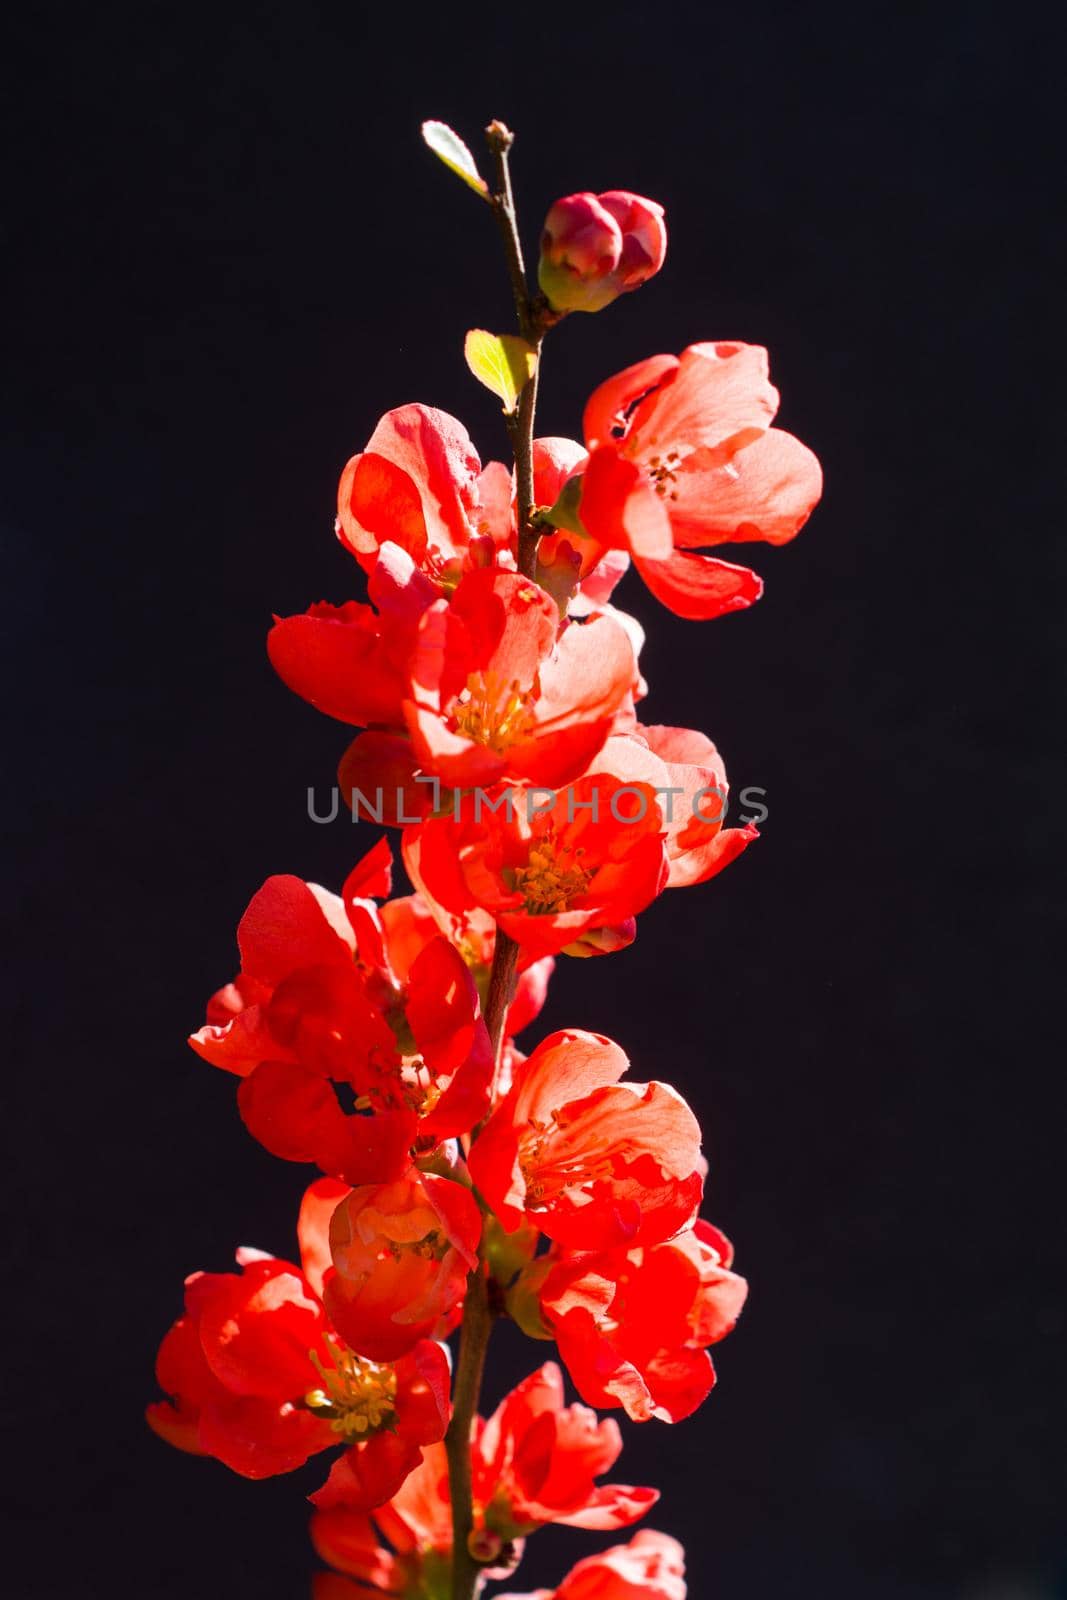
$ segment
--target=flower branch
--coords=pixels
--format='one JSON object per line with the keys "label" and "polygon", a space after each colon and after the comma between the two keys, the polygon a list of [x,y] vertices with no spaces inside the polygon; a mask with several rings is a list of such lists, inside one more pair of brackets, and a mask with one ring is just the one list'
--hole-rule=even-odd
{"label": "flower branch", "polygon": [[[312,1541],[331,1572],[315,1580],[318,1600],[356,1600],[370,1590],[407,1600],[474,1600],[485,1578],[510,1577],[527,1538],[552,1521],[596,1530],[629,1528],[657,1501],[655,1489],[599,1480],[623,1447],[611,1409],[639,1424],[691,1416],[716,1383],[709,1348],[732,1330],[746,1297],[728,1239],[700,1215],[706,1169],[696,1115],[669,1083],[633,1081],[621,1046],[586,1029],[561,1029],[526,1049],[514,1040],[538,1018],[558,959],[611,956],[633,943],[642,914],[661,894],[709,881],[737,861],[758,836],[752,824],[727,825],[727,773],[714,743],[697,729],[642,725],[641,629],[611,602],[614,585],[629,564],[676,616],[709,619],[755,603],[762,579],[706,547],[793,539],[820,495],[819,462],[798,439],[772,426],[777,400],[764,350],[735,340],[704,341],[636,363],[595,387],[584,410],[582,440],[534,439],[544,334],[569,314],[599,312],[656,275],[667,250],[662,207],[629,191],[579,192],[554,202],[542,228],[535,293],[528,283],[510,176],[511,131],[491,123],[492,188],[461,138],[441,122],[426,122],[423,138],[447,168],[494,213],[503,243],[520,337],[470,329],[464,348],[469,369],[502,399],[515,460],[482,464],[462,422],[427,404],[388,411],[340,476],[336,535],[368,580],[369,602],[321,603],[274,622],[269,659],[288,687],[350,729],[337,777],[348,802],[394,833],[414,892],[392,894],[393,847],[381,836],[333,893],[286,873],[266,879],[240,920],[240,972],[216,992],[190,1042],[200,1058],[231,1076],[243,1125],[276,1158],[319,1168],[300,1202],[293,1261],[241,1248],[235,1272],[194,1273],[156,1363],[162,1398],[147,1413],[160,1437],[253,1479],[290,1471],[327,1452],[332,1465],[313,1498]],[[668,1535],[646,1530],[578,1564],[546,1600],[685,1600],[682,1550]],[[492,1324],[504,1315],[533,1340],[552,1341],[584,1405],[565,1405],[561,1365],[544,1361],[484,1420],[478,1405]],[[461,1329],[454,1374],[443,1343]]]}

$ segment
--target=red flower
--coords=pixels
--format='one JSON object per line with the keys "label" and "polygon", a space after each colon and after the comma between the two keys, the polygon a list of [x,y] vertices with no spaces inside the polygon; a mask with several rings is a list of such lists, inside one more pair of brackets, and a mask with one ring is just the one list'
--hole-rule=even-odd
{"label": "red flower", "polygon": [[553,798],[550,790],[513,791],[461,797],[450,815],[434,817],[404,835],[405,863],[430,897],[460,919],[480,909],[521,945],[528,961],[564,950],[586,954],[604,929],[606,948],[617,948],[633,938],[632,920],[665,886],[668,874],[663,819],[653,790],[644,784],[626,785],[610,774],[583,777]]}
{"label": "red flower", "polygon": [[161,1437],[190,1452],[214,1456],[245,1477],[260,1478],[291,1470],[321,1450],[347,1445],[340,1470],[370,1507],[392,1496],[421,1457],[422,1446],[442,1438],[450,1416],[448,1355],[440,1345],[424,1339],[391,1365],[368,1360],[345,1345],[330,1322],[321,1300],[322,1210],[336,1203],[342,1190],[327,1179],[309,1189],[301,1219],[304,1269],[248,1249],[237,1252],[241,1274],[193,1274],[186,1282],[185,1312],[163,1339],[157,1363],[158,1383],[173,1399],[148,1407],[148,1422]]}
{"label": "red flower", "polygon": [[548,1362],[518,1385],[487,1421],[479,1425],[471,1446],[476,1524],[508,1542],[550,1522],[596,1530],[623,1527],[637,1521],[658,1500],[658,1491],[615,1484],[597,1486],[594,1480],[613,1466],[622,1450],[621,1432],[611,1418],[599,1422],[595,1413],[582,1405],[564,1406],[563,1378],[556,1363]]}
{"label": "red flower", "polygon": [[465,575],[449,604],[441,600],[422,618],[412,668],[410,696],[404,710],[420,767],[454,786],[488,785],[507,778],[545,784],[562,783],[584,771],[610,732],[617,712],[630,695],[635,673],[632,647],[623,629],[607,615],[594,616],[586,623],[570,622],[560,633],[558,607],[543,589],[519,575],[485,569]]}
{"label": "red flower", "polygon": [[462,571],[471,540],[483,530],[479,458],[463,425],[446,413],[418,403],[391,410],[380,420],[364,452],[348,461],[338,487],[338,536],[367,572],[373,572],[384,544],[397,544],[410,556],[416,568],[438,586],[455,584]]}
{"label": "red flower", "polygon": [[287,686],[329,716],[357,726],[399,729],[403,724],[402,705],[416,629],[423,613],[436,597],[438,588],[416,569],[410,555],[393,542],[383,545],[368,584],[371,606],[351,601],[339,607],[320,602],[301,615],[276,619],[266,642],[271,663]]}
{"label": "red flower", "polygon": [[[388,891],[389,851],[384,839],[351,874],[341,899],[291,876],[270,878],[250,903],[237,932],[243,967],[237,980],[211,1000],[208,1024],[189,1041],[202,1057],[243,1077],[237,1098],[242,1117],[254,1137],[282,1159],[315,1162],[325,1171],[354,1183],[386,1182],[406,1169],[412,1145],[430,1148],[440,1140],[468,1131],[488,1110],[493,1061],[474,982],[459,952],[442,937],[427,937],[399,982],[390,966],[384,927],[367,893]],[[357,1098],[357,1115],[343,1110],[332,1085],[346,1085]]]}
{"label": "red flower", "polygon": [[471,1192],[456,1181],[412,1169],[395,1183],[356,1187],[340,1202],[330,1221],[330,1247],[335,1272],[325,1280],[325,1304],[336,1327],[360,1352],[378,1361],[394,1360],[429,1335],[446,1327],[462,1300],[469,1273],[477,1268],[482,1216]]}
{"label": "red flower", "polygon": [[667,1239],[691,1222],[700,1203],[705,1165],[700,1152],[700,1129],[684,1100],[668,1085],[618,1083],[630,1064],[621,1049],[608,1038],[577,1030],[555,1033],[515,1068],[514,1083],[471,1147],[469,1173],[488,1204],[510,1232],[525,1219],[573,1250],[594,1251]]}
{"label": "red flower", "polygon": [[684,1551],[678,1542],[666,1535],[652,1530],[641,1530],[628,1544],[616,1546],[578,1562],[556,1590],[543,1589],[524,1595],[499,1595],[495,1600],[685,1600],[687,1589],[684,1579]]}
{"label": "red flower", "polygon": [[691,345],[679,357],[660,355],[634,365],[599,386],[587,404],[584,422],[589,457],[581,487],[580,518],[594,545],[584,555],[583,570],[590,570],[605,549],[628,549],[651,591],[679,616],[705,619],[752,604],[762,592],[762,581],[749,569],[690,552],[695,547],[752,539],[781,545],[796,535],[820,497],[822,481],[818,459],[793,436],[770,426],[778,405],[778,394],[769,381],[765,350],[732,341]]}
{"label": "red flower", "polygon": [[555,310],[593,312],[602,309],[621,294],[637,288],[662,268],[667,242],[662,206],[627,191],[611,191],[596,195],[585,191],[562,198],[551,207],[543,228],[538,276],[540,287]]}
{"label": "red flower", "polygon": [[443,1446],[436,1444],[424,1450],[422,1462],[411,1472],[390,1502],[374,1510],[372,1516],[341,1501],[324,1507],[319,1496],[312,1497],[318,1507],[311,1519],[310,1534],[316,1551],[329,1565],[357,1580],[355,1585],[334,1574],[317,1573],[313,1591],[316,1600],[358,1600],[368,1589],[407,1600],[423,1600],[427,1594],[447,1595],[451,1569],[452,1530],[447,1463]]}
{"label": "red flower", "polygon": [[731,1271],[733,1247],[711,1224],[703,1221],[666,1242],[580,1257],[557,1252],[541,1289],[541,1308],[577,1389],[588,1403],[602,1407],[622,1406],[633,1420],[681,1421],[702,1403],[715,1383],[715,1372],[705,1347],[724,1338],[735,1324],[748,1292],[745,1280]]}
{"label": "red flower", "polygon": [[665,814],[666,848],[669,865],[668,888],[689,886],[704,882],[721,872],[758,836],[758,830],[751,822],[736,828],[725,828],[729,789],[724,762],[714,744],[703,734],[693,730],[660,726],[645,727],[635,723],[625,736],[612,737],[592,764],[593,770],[602,765],[615,776],[654,786]]}
{"label": "red flower", "polygon": [[302,615],[276,619],[267,641],[269,659],[287,686],[330,717],[367,729],[352,742],[341,761],[339,779],[347,805],[352,806],[354,789],[367,798],[366,806],[378,822],[396,824],[401,816],[418,816],[426,807],[426,789],[414,781],[414,759],[404,727],[403,706],[419,620],[439,594],[439,586],[417,569],[409,553],[394,542],[382,543],[367,585],[373,607],[352,602],[338,607],[319,602]]}

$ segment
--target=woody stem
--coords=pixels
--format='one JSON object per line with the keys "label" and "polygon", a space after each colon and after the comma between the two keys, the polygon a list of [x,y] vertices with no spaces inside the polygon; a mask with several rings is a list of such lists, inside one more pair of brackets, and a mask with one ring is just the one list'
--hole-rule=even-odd
{"label": "woody stem", "polygon": [[520,393],[515,413],[507,420],[515,459],[518,536],[518,568],[525,576],[534,577],[539,530],[532,523],[534,504],[533,440],[539,373],[546,322],[530,296],[510,177],[509,152],[515,137],[501,122],[493,121],[486,130],[487,143],[496,165],[496,188],[491,201],[504,246],[520,332],[535,353],[534,369]]}
{"label": "woody stem", "polygon": [[[492,1323],[486,1275],[481,1264],[468,1278],[453,1394],[453,1415],[446,1439],[452,1514],[453,1542],[452,1600],[471,1600],[478,1592],[480,1566],[470,1552],[469,1539],[473,1529],[473,1516],[470,1438],[472,1424],[478,1408],[483,1371]],[[514,987],[519,946],[498,927],[485,1013],[493,1059],[495,1084],[505,1032],[506,1018]]]}
{"label": "woody stem", "polygon": [[507,1012],[514,994],[519,947],[499,926],[496,932],[493,963],[490,976],[485,1013],[485,1020],[490,1039],[494,1064],[494,1091],[499,1070]]}
{"label": "woody stem", "polygon": [[[453,1530],[452,1600],[474,1600],[480,1586],[480,1564],[470,1552],[470,1537],[474,1528],[470,1436],[477,1410],[492,1321],[484,1262],[468,1278],[453,1391],[453,1414],[446,1438]],[[539,532],[532,522],[534,506],[533,443],[540,351],[545,329],[530,298],[512,192],[508,155],[514,137],[502,123],[493,122],[485,133],[496,164],[497,186],[491,202],[502,236],[520,331],[538,357],[532,374],[521,391],[515,413],[507,420],[515,459],[519,571],[533,578]],[[515,987],[519,946],[498,926],[484,1015],[494,1063],[493,1082],[495,1090],[506,1029],[506,1018]]]}
{"label": "woody stem", "polygon": [[472,1481],[470,1440],[472,1424],[477,1411],[486,1354],[492,1323],[488,1302],[488,1287],[484,1272],[480,1266],[468,1278],[460,1343],[453,1389],[453,1417],[445,1440],[452,1508],[453,1554],[452,1561],[452,1600],[472,1600],[478,1591],[480,1566],[471,1553],[468,1542],[473,1529]]}

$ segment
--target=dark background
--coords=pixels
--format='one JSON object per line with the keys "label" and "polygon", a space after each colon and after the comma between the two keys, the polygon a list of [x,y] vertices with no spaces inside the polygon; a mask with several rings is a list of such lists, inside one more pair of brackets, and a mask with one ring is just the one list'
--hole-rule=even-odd
{"label": "dark background", "polygon": [[[418,143],[422,117],[451,120],[471,141],[494,114],[517,128],[516,183],[528,243],[551,199],[574,189],[628,186],[666,203],[672,247],[660,280],[597,318],[575,318],[549,343],[540,431],[574,434],[593,384],[636,359],[710,336],[767,343],[789,426],[823,457],[827,497],[795,546],[754,552],[768,591],[753,612],[701,627],[669,617],[634,582],[622,597],[649,627],[650,719],[704,727],[722,745],[734,783],[768,790],[765,837],[723,879],[652,907],[633,950],[605,962],[561,963],[545,1022],[610,1030],[645,1075],[677,1082],[704,1120],[712,1166],[706,1209],[734,1236],[753,1296],[705,1411],[678,1429],[628,1427],[621,1476],[664,1488],[653,1522],[686,1540],[693,1599],[1035,1600],[1067,1592],[1062,1469],[1063,1213],[1052,840],[1062,819],[1053,651],[1064,428],[1051,347],[1067,265],[1055,216],[1060,51],[1039,6],[569,6],[544,13],[269,2],[242,18],[183,6],[30,7],[8,29],[4,445],[7,893],[6,1175],[12,1180],[4,1323],[14,1335],[3,1590],[13,1596],[301,1597],[312,1566],[300,1497],[321,1473],[256,1485],[169,1451],[143,1428],[155,1350],[192,1268],[224,1269],[237,1242],[288,1253],[303,1172],[269,1158],[241,1130],[229,1079],[198,1062],[182,1041],[235,963],[235,921],[265,875],[287,870],[336,886],[374,831],[307,821],[306,786],[328,786],[346,736],[274,681],[262,645],[270,614],[356,593],[356,570],[330,533],[337,472],[387,407],[419,398],[464,416],[486,460],[506,448],[496,404],[465,373],[459,350],[467,326],[509,327],[509,294],[489,214]],[[517,1587],[553,1580],[591,1541],[564,1530],[532,1545]],[[504,1339],[487,1399],[544,1353]]]}

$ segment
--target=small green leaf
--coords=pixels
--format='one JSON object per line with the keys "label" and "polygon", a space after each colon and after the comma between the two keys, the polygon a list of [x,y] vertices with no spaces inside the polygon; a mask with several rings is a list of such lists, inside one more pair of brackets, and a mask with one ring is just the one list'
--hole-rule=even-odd
{"label": "small green leaf", "polygon": [[514,412],[521,392],[536,369],[537,355],[532,346],[518,336],[493,334],[485,330],[473,329],[467,333],[464,348],[465,359],[470,370],[477,379],[501,399],[506,415]]}
{"label": "small green leaf", "polygon": [[588,537],[587,531],[582,524],[579,513],[583,480],[580,475],[567,481],[554,505],[540,514],[543,520],[558,529],[583,537]]}
{"label": "small green leaf", "polygon": [[444,164],[484,199],[489,200],[488,186],[479,173],[471,152],[459,136],[445,123],[433,120],[423,122],[421,130],[425,142]]}

